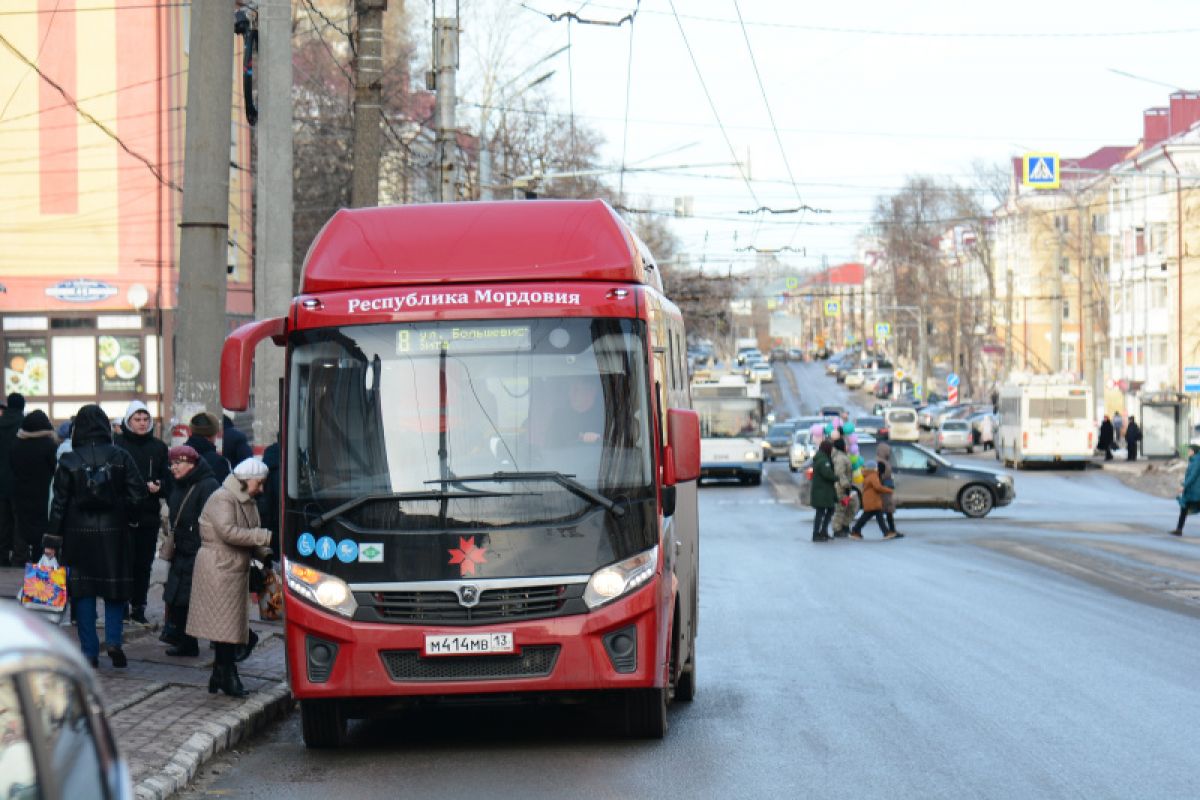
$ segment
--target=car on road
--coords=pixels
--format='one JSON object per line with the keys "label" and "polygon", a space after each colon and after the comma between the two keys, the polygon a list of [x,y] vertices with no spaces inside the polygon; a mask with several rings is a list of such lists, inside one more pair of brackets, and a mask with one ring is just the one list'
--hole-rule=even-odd
{"label": "car on road", "polygon": [[796,472],[808,461],[813,457],[814,453],[811,447],[811,431],[807,427],[796,430],[793,436],[788,455],[790,472]]}
{"label": "car on road", "polygon": [[[906,442],[889,442],[896,483],[895,500],[898,509],[923,508],[955,510],[971,518],[983,518],[995,508],[1011,504],[1015,499],[1015,485],[1010,475],[978,467],[955,464],[919,445]],[[809,505],[811,490],[810,461],[799,478],[799,499],[802,504]],[[865,461],[875,460],[877,443],[859,440],[860,454]]]}
{"label": "car on road", "polygon": [[787,362],[789,359],[789,352],[787,348],[779,347],[775,347],[770,351],[769,358],[771,362]]}
{"label": "car on road", "polygon": [[805,355],[803,350],[799,348],[789,348],[787,351],[787,360],[791,361],[802,362],[805,360]]}
{"label": "car on road", "polygon": [[846,387],[853,389],[862,387],[869,371],[867,368],[860,367],[848,371],[843,381]]}
{"label": "car on road", "polygon": [[940,413],[945,404],[936,402],[932,402],[918,410],[918,423],[922,430],[931,430],[936,427],[935,416]]}
{"label": "car on road", "polygon": [[778,457],[788,457],[793,435],[796,430],[796,426],[790,423],[785,422],[775,424],[770,427],[762,442],[764,460],[773,461]]}
{"label": "car on road", "polygon": [[773,367],[767,363],[759,362],[750,367],[749,379],[755,381],[762,383],[767,383],[774,382],[774,374]]}
{"label": "car on road", "polygon": [[77,647],[37,612],[26,610],[12,602],[0,604],[0,740],[0,797],[63,800],[100,797],[110,800],[131,800],[134,796],[128,765],[119,755],[100,700],[98,680]]}
{"label": "car on road", "polygon": [[970,423],[964,419],[948,419],[941,422],[934,434],[934,445],[936,453],[940,453],[948,449],[965,449],[967,453],[974,453],[974,443],[972,437]]}
{"label": "car on road", "polygon": [[842,406],[834,404],[829,404],[821,406],[820,413],[822,419],[828,419],[834,417],[838,417],[840,418],[845,411]]}
{"label": "car on road", "polygon": [[889,435],[888,426],[883,416],[861,416],[854,419],[854,425],[856,430],[861,434],[867,434],[873,436],[878,439],[886,439]]}
{"label": "car on road", "polygon": [[894,405],[883,410],[882,415],[886,422],[889,433],[889,439],[895,441],[909,441],[916,442],[919,438],[919,430],[916,411],[910,407],[896,406]]}

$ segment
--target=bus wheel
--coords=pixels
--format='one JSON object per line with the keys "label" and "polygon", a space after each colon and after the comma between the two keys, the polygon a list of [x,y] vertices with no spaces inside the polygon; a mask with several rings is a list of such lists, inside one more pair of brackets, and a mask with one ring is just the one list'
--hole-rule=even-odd
{"label": "bus wheel", "polygon": [[676,682],[674,692],[674,699],[684,702],[690,702],[694,700],[696,692],[696,669],[695,658],[694,653],[690,660],[683,668]]}
{"label": "bus wheel", "polygon": [[757,486],[761,484],[762,478],[761,473],[756,473],[750,477],[749,482],[751,486]]}
{"label": "bus wheel", "polygon": [[301,700],[300,704],[302,721],[302,734],[305,745],[311,749],[337,748],[344,743],[346,733],[347,721],[338,702],[330,700]]}
{"label": "bus wheel", "polygon": [[636,738],[661,739],[665,737],[668,727],[667,713],[669,687],[626,690],[625,703],[625,727],[628,735]]}

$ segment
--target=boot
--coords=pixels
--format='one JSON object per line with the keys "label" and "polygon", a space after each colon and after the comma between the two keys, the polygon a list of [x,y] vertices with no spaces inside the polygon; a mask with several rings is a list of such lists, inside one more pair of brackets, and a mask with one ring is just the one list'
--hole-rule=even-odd
{"label": "boot", "polygon": [[249,694],[242,684],[235,665],[229,665],[223,668],[219,683],[219,688],[227,695],[233,697],[243,697]]}
{"label": "boot", "polygon": [[217,692],[221,682],[221,668],[218,664],[214,663],[208,686],[208,692],[213,695]]}
{"label": "boot", "polygon": [[238,646],[235,658],[235,663],[239,663],[245,661],[250,655],[259,641],[258,635],[250,629],[247,644]]}

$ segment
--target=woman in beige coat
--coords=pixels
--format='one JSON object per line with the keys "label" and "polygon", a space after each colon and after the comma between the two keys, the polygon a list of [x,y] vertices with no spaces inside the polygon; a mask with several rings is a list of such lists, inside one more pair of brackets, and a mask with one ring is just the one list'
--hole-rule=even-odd
{"label": "woman in beige coat", "polygon": [[219,689],[232,696],[246,695],[234,661],[238,646],[248,641],[248,617],[249,569],[251,557],[269,558],[270,531],[262,527],[254,498],[260,493],[269,470],[260,459],[250,458],[241,462],[206,502],[199,521],[201,545],[195,561],[190,607],[186,629],[189,636],[211,640],[215,646],[216,656],[208,690],[213,694]]}

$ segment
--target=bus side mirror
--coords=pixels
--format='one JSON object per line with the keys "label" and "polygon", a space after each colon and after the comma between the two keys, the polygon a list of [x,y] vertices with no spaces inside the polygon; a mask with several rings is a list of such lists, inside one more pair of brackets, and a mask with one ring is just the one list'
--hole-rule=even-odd
{"label": "bus side mirror", "polygon": [[229,335],[222,348],[220,373],[220,392],[222,407],[232,411],[244,411],[248,406],[255,346],[265,338],[271,337],[278,346],[286,342],[286,317],[278,317],[244,324]]}
{"label": "bus side mirror", "polygon": [[668,445],[663,452],[663,484],[668,486],[697,479],[700,473],[700,441],[699,416],[693,409],[671,408],[667,412]]}

